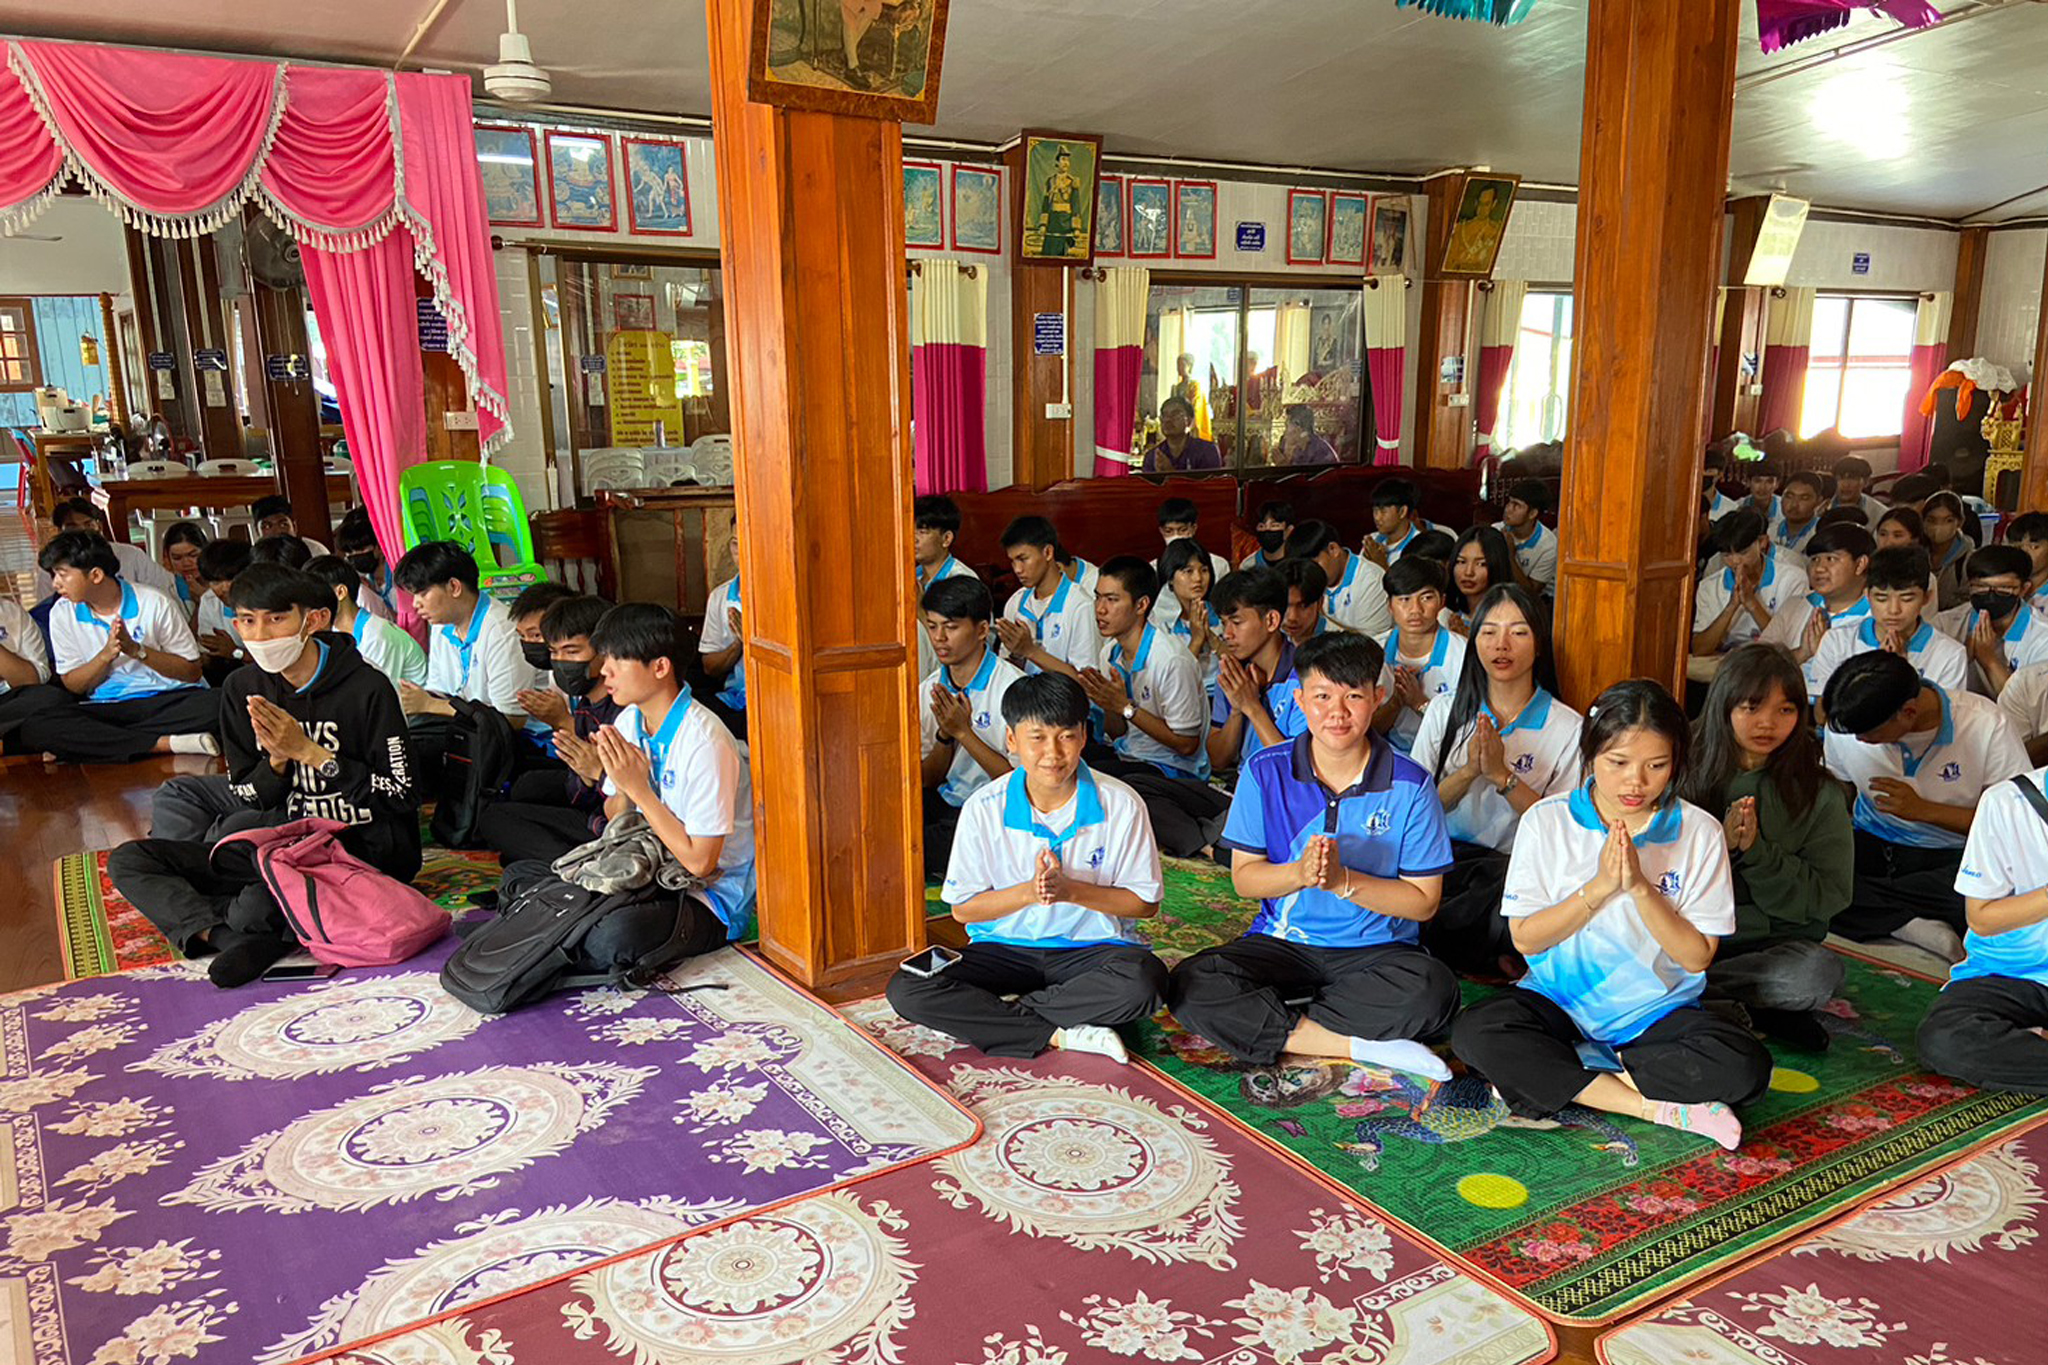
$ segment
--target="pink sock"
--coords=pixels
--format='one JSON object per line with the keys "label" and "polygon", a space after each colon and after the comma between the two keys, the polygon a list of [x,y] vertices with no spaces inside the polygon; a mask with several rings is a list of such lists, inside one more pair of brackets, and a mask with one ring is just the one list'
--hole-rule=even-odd
{"label": "pink sock", "polygon": [[1653,1123],[1708,1137],[1727,1150],[1737,1150],[1742,1140],[1742,1128],[1739,1120],[1728,1106],[1719,1102],[1688,1104],[1665,1101],[1652,1101],[1646,1117]]}

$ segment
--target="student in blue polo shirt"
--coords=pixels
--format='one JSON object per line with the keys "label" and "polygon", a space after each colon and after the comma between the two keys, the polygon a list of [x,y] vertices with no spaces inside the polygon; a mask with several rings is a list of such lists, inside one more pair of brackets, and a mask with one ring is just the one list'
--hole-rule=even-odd
{"label": "student in blue polo shirt", "polygon": [[2048,770],[2037,770],[1988,789],[1979,803],[1954,889],[1964,897],[1969,928],[1965,959],[1952,968],[1949,982],[1919,1028],[1918,1048],[1927,1067],[1980,1087],[2048,1094],[2048,939],[2048,802],[2043,799]]}
{"label": "student in blue polo shirt", "polygon": [[1098,636],[1093,622],[1093,582],[1082,585],[1068,575],[1061,564],[1062,548],[1052,523],[1041,516],[1023,516],[1012,521],[1002,535],[1002,545],[1020,585],[1007,602],[996,628],[1004,652],[1027,673],[1057,671],[1076,678],[1081,669],[1097,663]]}
{"label": "student in blue polo shirt", "polygon": [[1333,624],[1325,611],[1328,580],[1319,562],[1306,558],[1290,558],[1279,561],[1275,570],[1287,586],[1288,596],[1282,623],[1283,631],[1296,648],[1317,637],[1342,628]]}
{"label": "student in blue polo shirt", "polygon": [[1935,626],[1964,645],[1969,657],[1969,683],[1971,690],[1996,700],[2015,672],[2029,665],[2048,662],[2048,621],[2027,605],[2026,595],[2033,566],[2027,552],[2009,544],[1985,546],[1970,553],[1966,566],[1969,599],[1935,616]]}
{"label": "student in blue polo shirt", "polygon": [[1741,1124],[1732,1109],[1763,1094],[1772,1069],[1769,1052],[1748,1030],[1699,1006],[1718,941],[1736,929],[1734,886],[1724,835],[1716,818],[1679,798],[1676,780],[1684,766],[1690,734],[1682,708],[1655,682],[1635,680],[1609,687],[1590,710],[1580,749],[1588,777],[1583,785],[1537,802],[1524,816],[1502,903],[1530,971],[1518,987],[1477,1004],[1459,1019],[1452,1044],[1459,1057],[1491,1082],[1515,1115],[1546,1119],[1572,1103],[1700,1134],[1733,1151],[1741,1142]]}
{"label": "student in blue polo shirt", "polygon": [[1996,704],[1968,692],[1950,692],[1922,678],[1907,660],[1886,651],[1852,657],[1830,678],[1823,702],[1827,720],[1824,754],[1830,772],[1855,788],[1856,878],[1850,906],[1833,920],[1833,930],[1859,942],[1895,937],[1954,962],[1963,956],[1964,905],[1954,885],[1977,804],[1985,791],[2029,768],[2019,733]]}
{"label": "student in blue polo shirt", "polygon": [[1551,508],[1550,488],[1540,479],[1524,479],[1510,485],[1502,505],[1502,520],[1495,526],[1508,540],[1521,575],[1541,594],[1553,594],[1556,586],[1557,536],[1543,525],[1540,516]]}
{"label": "student in blue polo shirt", "polygon": [[1396,628],[1382,641],[1386,659],[1391,668],[1392,686],[1375,724],[1402,753],[1411,753],[1424,710],[1435,698],[1449,696],[1456,691],[1466,653],[1466,640],[1443,626],[1439,618],[1445,604],[1445,569],[1439,562],[1418,556],[1408,556],[1388,570],[1385,581]]}
{"label": "student in blue polo shirt", "polygon": [[1849,659],[1862,653],[1881,649],[1905,657],[1926,680],[1947,691],[1962,691],[1966,685],[1968,664],[1964,647],[1925,619],[1925,613],[1932,600],[1926,585],[1927,552],[1917,545],[1886,547],[1872,555],[1865,583],[1869,610],[1859,616],[1848,615],[1822,638],[1804,670],[1814,700],[1819,701],[1831,676]]}
{"label": "student in blue polo shirt", "polygon": [[1385,656],[1375,640],[1341,633],[1311,642],[1297,656],[1307,734],[1258,752],[1242,768],[1221,845],[1231,850],[1235,891],[1263,903],[1249,933],[1233,942],[1208,948],[1181,963],[1172,974],[1171,1006],[1179,1022],[1241,1061],[1270,1066],[1284,1053],[1338,1058],[1446,1080],[1450,1072],[1424,1042],[1443,1033],[1459,1006],[1457,978],[1418,946],[1420,924],[1433,914],[1451,857],[1441,809],[1424,773],[1372,732]]}
{"label": "student in blue polo shirt", "polygon": [[943,878],[960,812],[968,798],[991,780],[1006,775],[1012,767],[1004,747],[1002,698],[1023,674],[1000,656],[989,640],[994,601],[979,577],[939,579],[927,587],[921,602],[924,632],[937,662],[920,687],[922,752],[924,852],[927,879]]}
{"label": "student in blue polo shirt", "polygon": [[1376,529],[1368,538],[1368,543],[1384,560],[1384,568],[1398,563],[1416,536],[1434,527],[1419,515],[1421,492],[1413,482],[1404,478],[1388,478],[1375,485],[1372,492],[1372,514]]}
{"label": "student in blue polo shirt", "polygon": [[1018,764],[1009,774],[978,789],[963,807],[942,891],[955,919],[967,926],[969,944],[950,959],[936,949],[900,969],[888,982],[887,998],[900,1016],[960,1039],[993,1056],[1029,1058],[1051,1048],[1129,1059],[1115,1027],[1148,1018],[1164,1001],[1166,969],[1138,940],[1135,922],[1155,915],[1162,893],[1161,864],[1142,802],[1127,785],[1084,764],[1089,705],[1079,683],[1058,673],[1019,678],[1002,696],[1005,745]]}
{"label": "student in blue polo shirt", "polygon": [[1279,572],[1255,568],[1229,574],[1211,591],[1211,603],[1218,615],[1223,646],[1207,744],[1213,770],[1235,768],[1263,748],[1302,733],[1305,725],[1298,703],[1298,681],[1294,672],[1295,647],[1281,629],[1288,593]]}
{"label": "student in blue polo shirt", "polygon": [[1260,504],[1253,531],[1261,547],[1239,563],[1238,568],[1276,567],[1282,558],[1285,544],[1295,525],[1295,514],[1292,504],[1284,500],[1270,499]]}
{"label": "student in blue polo shirt", "polygon": [[1299,523],[1285,542],[1285,558],[1312,558],[1324,571],[1328,583],[1323,610],[1335,625],[1379,639],[1393,625],[1384,594],[1382,566],[1347,550],[1333,527],[1319,519]]}

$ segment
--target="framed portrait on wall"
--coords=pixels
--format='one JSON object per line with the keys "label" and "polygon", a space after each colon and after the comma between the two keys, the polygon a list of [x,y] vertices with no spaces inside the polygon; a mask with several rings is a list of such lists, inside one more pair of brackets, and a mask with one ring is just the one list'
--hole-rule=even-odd
{"label": "framed portrait on wall", "polygon": [[1022,139],[1023,183],[1017,187],[1018,221],[1016,236],[1019,261],[1040,264],[1086,265],[1093,258],[1096,187],[1100,158],[1099,136],[1026,131]]}
{"label": "framed portrait on wall", "polygon": [[656,326],[655,303],[653,295],[644,293],[619,293],[613,295],[614,330],[619,331],[654,331]]}
{"label": "framed portrait on wall", "polygon": [[637,235],[690,236],[693,229],[686,146],[679,142],[624,136],[620,140],[626,182],[629,230]]}
{"label": "framed portrait on wall", "polygon": [[1128,182],[1129,200],[1129,255],[1134,258],[1165,258],[1171,254],[1172,236],[1172,186],[1169,180],[1132,177]]}
{"label": "framed portrait on wall", "polygon": [[1174,255],[1184,259],[1212,259],[1216,258],[1217,186],[1214,181],[1175,181],[1175,230]]}
{"label": "framed portrait on wall", "polygon": [[1377,196],[1372,202],[1371,253],[1369,273],[1376,276],[1405,274],[1407,266],[1406,251],[1410,213],[1405,197]]}
{"label": "framed portrait on wall", "polygon": [[480,176],[484,191],[488,222],[496,226],[544,227],[540,203],[537,148],[533,129],[525,126],[477,124],[474,130]]}
{"label": "framed portrait on wall", "polygon": [[1472,175],[1465,178],[1440,267],[1442,275],[1475,278],[1491,277],[1519,185],[1519,176]]}
{"label": "framed portrait on wall", "polygon": [[1125,176],[1104,174],[1097,179],[1096,256],[1125,256],[1128,248],[1126,189]]}
{"label": "framed portrait on wall", "polygon": [[942,167],[931,163],[906,162],[902,165],[906,246],[940,249],[945,247]]}
{"label": "framed portrait on wall", "polygon": [[608,135],[559,132],[551,129],[545,134],[551,222],[556,229],[609,233],[618,229],[612,166],[611,140]]}
{"label": "framed portrait on wall", "polygon": [[968,166],[956,164],[952,168],[951,196],[952,244],[954,250],[985,254],[1000,254],[1003,204],[1001,168]]}
{"label": "framed portrait on wall", "polygon": [[1326,255],[1328,236],[1328,196],[1321,190],[1290,189],[1288,198],[1287,264],[1323,264]]}
{"label": "framed portrait on wall", "polygon": [[1334,191],[1329,194],[1329,234],[1326,252],[1326,262],[1333,265],[1361,265],[1365,264],[1370,197],[1364,194]]}
{"label": "framed portrait on wall", "polygon": [[780,107],[928,124],[936,117],[949,0],[914,0],[834,5],[813,4],[810,0],[754,0],[747,90],[749,100]]}

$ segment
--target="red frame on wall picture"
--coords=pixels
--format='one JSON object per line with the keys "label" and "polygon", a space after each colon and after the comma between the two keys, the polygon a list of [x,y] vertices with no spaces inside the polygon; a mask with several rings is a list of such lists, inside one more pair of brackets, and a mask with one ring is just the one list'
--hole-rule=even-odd
{"label": "red frame on wall picture", "polygon": [[[614,167],[614,146],[612,138],[606,133],[577,132],[548,129],[545,134],[545,164],[550,224],[557,230],[612,233],[618,230],[617,178]],[[609,218],[602,224],[563,221],[556,190],[554,145],[558,139],[565,141],[594,142],[603,145],[604,163]]]}
{"label": "red frame on wall picture", "polygon": [[[694,236],[694,207],[689,181],[689,157],[687,144],[679,140],[623,136],[619,139],[626,199],[628,230],[635,235],[685,237]],[[641,221],[635,183],[631,149],[636,146],[673,148],[679,153],[682,194],[682,228],[648,226]]]}
{"label": "red frame on wall picture", "polygon": [[[1175,180],[1173,192],[1173,221],[1171,233],[1172,250],[1175,258],[1213,260],[1217,257],[1217,234],[1220,215],[1220,196],[1216,181]],[[1184,191],[1189,189],[1206,189],[1209,193],[1209,248],[1206,253],[1183,249],[1182,232],[1183,225],[1182,210]]]}

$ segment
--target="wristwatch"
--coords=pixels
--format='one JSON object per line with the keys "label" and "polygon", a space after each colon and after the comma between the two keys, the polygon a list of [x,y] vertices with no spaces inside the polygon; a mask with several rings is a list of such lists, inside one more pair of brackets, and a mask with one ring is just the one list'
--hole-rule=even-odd
{"label": "wristwatch", "polygon": [[331,756],[315,768],[316,773],[323,778],[332,779],[338,777],[340,770],[338,758]]}
{"label": "wristwatch", "polygon": [[1519,780],[1516,775],[1510,772],[1504,781],[1495,784],[1497,792],[1504,797],[1509,796],[1517,785]]}
{"label": "wristwatch", "polygon": [[1134,703],[1127,702],[1122,709],[1121,716],[1128,722],[1134,719],[1137,709]]}

